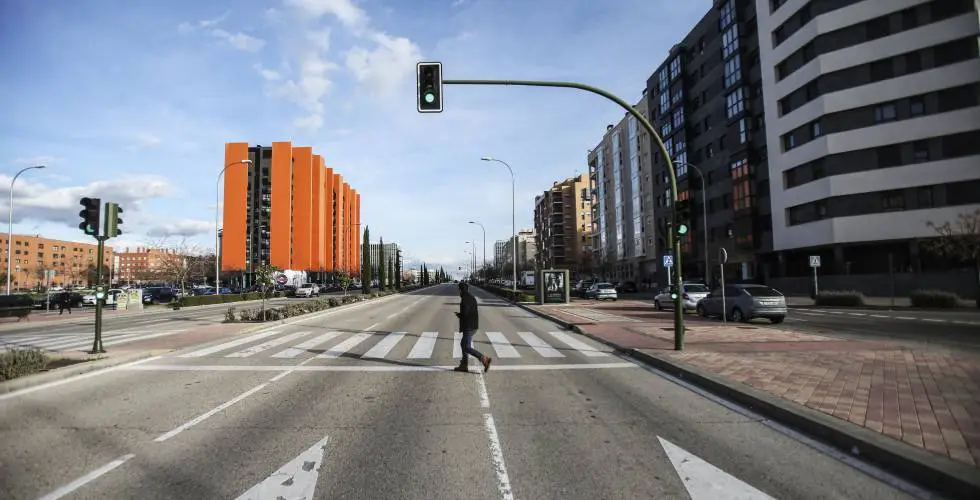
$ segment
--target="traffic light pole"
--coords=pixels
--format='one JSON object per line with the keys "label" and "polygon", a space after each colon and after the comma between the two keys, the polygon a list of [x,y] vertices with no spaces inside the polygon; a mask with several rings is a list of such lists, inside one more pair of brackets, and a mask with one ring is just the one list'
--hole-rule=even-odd
{"label": "traffic light pole", "polygon": [[[457,80],[443,79],[442,85],[488,85],[569,88],[581,90],[596,94],[616,103],[634,117],[654,140],[666,163],[670,184],[672,219],[676,218],[676,205],[678,200],[677,179],[670,153],[668,152],[662,139],[649,121],[624,100],[609,92],[599,88],[575,82],[508,80]],[[683,301],[682,294],[678,293],[674,305],[674,338],[675,350],[682,351],[684,342]],[[674,256],[674,265],[676,272],[676,282],[679,290],[683,290],[682,271],[679,239],[672,230],[668,235],[668,245]]]}
{"label": "traffic light pole", "polygon": [[106,236],[95,236],[98,242],[97,249],[97,263],[96,267],[97,273],[95,323],[95,334],[91,354],[106,353],[102,340],[102,322],[103,306],[106,293],[103,283],[104,275],[104,253],[105,241],[109,238]]}

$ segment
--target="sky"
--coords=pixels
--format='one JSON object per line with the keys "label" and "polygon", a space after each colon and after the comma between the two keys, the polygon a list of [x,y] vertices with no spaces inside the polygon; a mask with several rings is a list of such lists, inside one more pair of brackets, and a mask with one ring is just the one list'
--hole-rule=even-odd
{"label": "sky", "polygon": [[711,5],[711,0],[269,0],[208,1],[104,0],[99,2],[0,0],[0,100],[0,186],[9,187],[12,176],[25,167],[42,163],[46,169],[26,171],[13,188],[13,232],[78,241],[89,239],[78,228],[79,197],[94,196],[123,206],[123,235],[108,242],[115,248],[185,244],[203,251],[214,247],[216,181],[227,141],[266,145],[278,140],[312,147],[361,194],[362,223],[368,225],[373,243],[380,237],[402,246],[408,268],[425,261],[430,268],[463,266],[473,240],[482,259],[483,232],[471,220],[485,225],[487,261],[493,261],[493,243],[511,235],[511,178],[504,165],[479,160],[489,155],[514,167],[517,229],[533,227],[533,200],[555,182],[587,171],[587,151],[600,142],[606,126],[622,119],[625,111],[601,97],[575,90],[510,87],[445,86],[443,114],[419,114],[416,109],[415,67],[418,61],[441,61],[445,78],[571,80],[603,87],[632,103],[639,100],[648,77]]}

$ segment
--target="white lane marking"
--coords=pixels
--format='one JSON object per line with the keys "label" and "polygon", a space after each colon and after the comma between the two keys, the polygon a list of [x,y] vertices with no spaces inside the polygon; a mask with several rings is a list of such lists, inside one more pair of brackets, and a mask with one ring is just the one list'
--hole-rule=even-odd
{"label": "white lane marking", "polygon": [[313,349],[322,344],[340,335],[341,332],[331,331],[322,334],[316,337],[272,355],[273,358],[292,358],[310,349]]}
{"label": "white lane marking", "polygon": [[296,332],[280,337],[261,343],[227,355],[224,357],[248,357],[271,348],[297,339],[304,336],[308,335],[311,331],[303,331],[299,332]]}
{"label": "white lane marking", "polygon": [[314,493],[319,473],[322,467],[329,436],[325,437],[296,457],[288,462],[268,477],[248,490],[236,499],[240,500],[315,499]]}
{"label": "white lane marking", "polygon": [[85,373],[72,377],[14,391],[3,394],[0,394],[0,401],[11,398],[54,387],[80,380],[93,377],[117,370],[125,370],[137,365],[151,361],[160,359],[164,356],[154,356],[148,358]]}
{"label": "white lane marking", "polygon": [[600,351],[586,343],[564,332],[559,331],[549,332],[548,333],[560,341],[572,348],[580,352],[587,357],[599,357],[608,356],[608,353]]}
{"label": "white lane marking", "polygon": [[414,345],[408,356],[409,359],[420,359],[429,358],[432,356],[438,336],[438,332],[423,332]]}
{"label": "white lane marking", "polygon": [[847,313],[853,316],[867,316],[867,314],[865,313],[856,313],[850,312],[852,313]]}
{"label": "white lane marking", "polygon": [[951,321],[951,323],[959,325],[966,325],[973,326],[980,325],[980,322],[960,321]]}
{"label": "white lane marking", "polygon": [[540,355],[547,358],[556,357],[565,357],[562,353],[531,332],[517,332],[518,335],[531,347]]}
{"label": "white lane marking", "polygon": [[658,436],[660,442],[676,472],[693,500],[775,500],[774,498],[725,472],[693,454]]}
{"label": "white lane marking", "polygon": [[512,346],[502,332],[485,332],[494,350],[499,358],[516,358],[521,356],[516,349]]}
{"label": "white lane marking", "polygon": [[[291,370],[309,372],[401,372],[424,371],[451,371],[459,365],[425,365],[421,366],[403,365],[383,365],[379,366],[361,365],[350,365],[346,366],[338,365],[287,366],[279,365],[172,365],[163,364],[126,367],[126,371],[234,371],[281,372]],[[614,362],[612,363],[550,364],[544,365],[503,365],[493,364],[493,372],[514,371],[542,371],[561,370],[637,368],[637,364],[625,362]],[[482,366],[477,366],[477,373],[482,372]],[[311,360],[317,358],[307,358]]]}
{"label": "white lane marking", "polygon": [[103,341],[103,346],[108,346],[151,339],[160,337],[173,335],[185,332],[187,330],[178,330],[174,331],[167,331],[146,335],[123,339],[115,338],[110,338]]}
{"label": "white lane marking", "polygon": [[908,320],[914,320],[917,318],[912,317],[900,316],[895,316],[895,319]]}
{"label": "white lane marking", "polygon": [[462,357],[462,349],[460,344],[462,339],[462,332],[454,332],[453,339],[453,351],[452,356],[454,359],[458,359]]}
{"label": "white lane marking", "polygon": [[948,321],[948,320],[943,319],[927,318],[923,318],[922,321],[933,322],[944,323]]}
{"label": "white lane marking", "polygon": [[244,399],[267,386],[269,383],[263,383],[216,407],[215,408],[188,421],[174,429],[154,439],[155,442],[163,442],[177,435],[185,430],[194,426],[202,422],[208,418]]}
{"label": "white lane marking", "polygon": [[886,319],[890,316],[884,315],[874,314],[870,314],[869,317],[878,318],[884,318]]}
{"label": "white lane marking", "polygon": [[803,311],[793,311],[795,312],[806,315],[813,316],[825,316],[825,314],[823,313],[819,313]]}
{"label": "white lane marking", "polygon": [[336,358],[345,353],[359,344],[371,337],[372,333],[358,333],[345,340],[326,351],[316,356],[316,358]]}
{"label": "white lane marking", "polygon": [[385,358],[397,344],[405,336],[406,332],[393,332],[386,335],[383,339],[361,356],[363,358],[374,358],[378,359]]}
{"label": "white lane marking", "polygon": [[277,326],[265,331],[227,342],[181,355],[179,357],[185,358],[198,357],[202,357],[258,340],[280,333],[281,326]]}
{"label": "white lane marking", "polygon": [[497,478],[498,491],[502,500],[513,500],[514,498],[504,460],[502,449],[497,431],[495,425],[493,417],[490,413],[484,413],[484,422],[486,431],[488,435],[491,458]]}
{"label": "white lane marking", "polygon": [[100,467],[78,478],[66,485],[61,487],[56,490],[41,497],[39,500],[55,500],[71,493],[92,481],[122,465],[129,460],[136,456],[134,454],[127,454]]}
{"label": "white lane marking", "polygon": [[477,378],[478,391],[480,402],[482,408],[489,408],[490,406],[488,390],[486,385],[484,375],[483,377],[482,372]]}
{"label": "white lane marking", "polygon": [[838,315],[845,314],[844,312],[840,311],[826,311],[830,314],[833,314]]}

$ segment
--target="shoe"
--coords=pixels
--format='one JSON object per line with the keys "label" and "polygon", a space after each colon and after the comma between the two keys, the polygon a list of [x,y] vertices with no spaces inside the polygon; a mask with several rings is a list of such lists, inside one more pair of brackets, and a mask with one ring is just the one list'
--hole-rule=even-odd
{"label": "shoe", "polygon": [[483,356],[481,360],[482,363],[484,367],[484,373],[488,372],[490,368],[490,365],[493,359],[487,356]]}
{"label": "shoe", "polygon": [[468,372],[468,367],[467,365],[463,365],[461,364],[454,368],[453,371],[462,372]]}

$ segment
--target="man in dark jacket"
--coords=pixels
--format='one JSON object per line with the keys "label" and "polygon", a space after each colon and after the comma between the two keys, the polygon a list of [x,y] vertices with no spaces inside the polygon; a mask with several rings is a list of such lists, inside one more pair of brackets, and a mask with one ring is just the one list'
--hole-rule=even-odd
{"label": "man in dark jacket", "polygon": [[468,372],[468,355],[475,357],[483,364],[485,373],[489,370],[492,358],[485,356],[472,346],[472,339],[479,327],[478,307],[475,297],[469,292],[467,283],[461,282],[459,286],[461,302],[460,303],[460,311],[456,314],[459,318],[459,329],[462,334],[460,345],[462,352],[462,358],[459,366],[454,369],[455,371]]}

